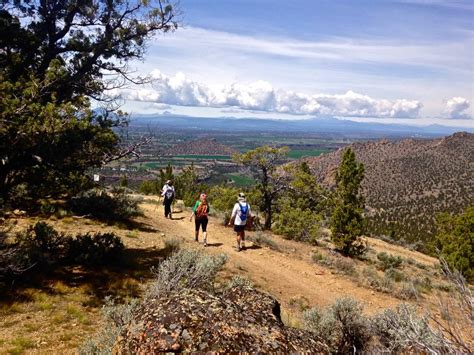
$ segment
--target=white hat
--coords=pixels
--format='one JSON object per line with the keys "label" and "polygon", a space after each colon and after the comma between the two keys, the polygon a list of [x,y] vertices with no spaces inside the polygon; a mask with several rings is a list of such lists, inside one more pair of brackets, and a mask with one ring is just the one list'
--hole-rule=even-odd
{"label": "white hat", "polygon": [[242,192],[238,194],[238,200],[241,201],[245,201],[246,199],[245,194]]}

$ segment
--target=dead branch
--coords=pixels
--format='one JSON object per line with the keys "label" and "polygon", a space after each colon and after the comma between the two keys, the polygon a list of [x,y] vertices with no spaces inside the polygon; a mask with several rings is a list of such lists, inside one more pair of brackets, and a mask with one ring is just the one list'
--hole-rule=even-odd
{"label": "dead branch", "polygon": [[104,165],[113,161],[115,161],[129,156],[133,156],[137,158],[141,157],[140,156],[140,148],[145,145],[149,143],[151,141],[152,137],[148,136],[150,137],[144,137],[141,139],[136,143],[121,149],[115,154],[111,155],[107,155],[101,160]]}

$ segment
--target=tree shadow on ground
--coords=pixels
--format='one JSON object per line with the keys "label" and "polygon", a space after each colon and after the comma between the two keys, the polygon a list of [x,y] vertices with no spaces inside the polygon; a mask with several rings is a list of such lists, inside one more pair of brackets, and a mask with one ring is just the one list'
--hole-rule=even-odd
{"label": "tree shadow on ground", "polygon": [[246,245],[244,250],[255,250],[263,248],[260,245],[254,244],[253,245],[247,246]]}
{"label": "tree shadow on ground", "polygon": [[120,303],[130,298],[139,297],[143,289],[142,285],[154,277],[152,268],[158,266],[169,254],[169,250],[165,249],[147,248],[149,249],[125,249],[123,261],[119,264],[98,266],[81,266],[77,265],[67,266],[58,266],[54,269],[44,270],[34,270],[21,278],[4,285],[0,284],[0,306],[8,306],[14,303],[32,301],[32,290],[39,291],[54,295],[59,293],[54,286],[59,282],[73,289],[80,289],[87,294],[87,306],[98,307],[104,303],[104,299],[108,296]]}
{"label": "tree shadow on ground", "polygon": [[154,233],[160,231],[149,224],[142,222],[141,222],[134,220],[124,220],[122,221],[109,221],[106,223],[110,226],[114,226],[121,229],[132,230],[137,230],[143,232],[150,233]]}

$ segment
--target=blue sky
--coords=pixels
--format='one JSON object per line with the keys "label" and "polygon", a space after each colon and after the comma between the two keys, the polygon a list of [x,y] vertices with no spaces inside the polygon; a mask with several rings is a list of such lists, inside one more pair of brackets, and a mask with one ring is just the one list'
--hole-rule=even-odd
{"label": "blue sky", "polygon": [[282,1],[276,0],[180,0],[182,27],[173,33],[156,36],[151,42],[144,63],[135,63],[137,72],[153,76],[154,82],[147,87],[131,87],[120,92],[126,101],[125,108],[134,113],[181,113],[199,116],[223,116],[296,119],[333,116],[347,119],[420,124],[439,123],[473,127],[474,79],[474,1],[451,0],[305,0]]}

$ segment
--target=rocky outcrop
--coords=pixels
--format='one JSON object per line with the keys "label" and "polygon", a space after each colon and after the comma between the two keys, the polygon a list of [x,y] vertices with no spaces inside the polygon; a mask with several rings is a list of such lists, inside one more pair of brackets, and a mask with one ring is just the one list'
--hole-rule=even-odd
{"label": "rocky outcrop", "polygon": [[280,305],[275,298],[249,287],[234,287],[214,295],[204,290],[193,290],[187,289],[181,292],[145,301],[140,306],[133,321],[129,323],[116,349],[119,354],[147,354],[182,351],[189,352],[233,352],[238,351],[254,353],[306,351],[304,352],[324,352],[325,348],[311,333],[285,326],[280,317]]}

